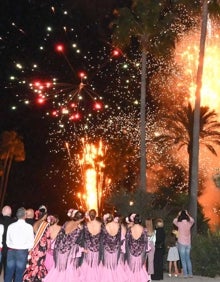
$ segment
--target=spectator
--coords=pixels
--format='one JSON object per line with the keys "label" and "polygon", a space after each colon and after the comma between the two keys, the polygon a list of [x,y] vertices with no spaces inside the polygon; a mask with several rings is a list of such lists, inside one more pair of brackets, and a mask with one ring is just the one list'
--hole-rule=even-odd
{"label": "spectator", "polygon": [[27,223],[31,224],[33,226],[35,222],[35,218],[34,220],[35,215],[34,210],[30,208],[26,210],[26,219],[25,219]]}
{"label": "spectator", "polygon": [[34,238],[33,227],[29,224],[25,222],[26,210],[22,207],[17,210],[16,216],[18,220],[10,225],[8,228],[6,239],[6,243],[8,248],[8,251],[6,265],[5,279],[4,282],[22,282],[23,273],[25,269],[27,261],[28,250],[33,247],[34,242]]}
{"label": "spectator", "polygon": [[1,264],[2,256],[2,245],[3,247],[2,242],[4,230],[4,228],[3,224],[0,224],[0,262]]}
{"label": "spectator", "polygon": [[190,216],[187,210],[183,210],[179,212],[177,217],[173,220],[173,224],[177,226],[178,228],[178,248],[181,261],[183,270],[183,274],[185,278],[193,276],[192,271],[192,265],[190,256],[191,246],[191,227],[192,227],[194,223],[194,219]]}
{"label": "spectator", "polygon": [[49,234],[48,232],[49,224],[46,219],[47,219],[47,208],[43,205],[41,205],[35,213],[36,218],[36,222],[34,223],[33,228],[35,236],[34,243],[33,247],[29,253],[29,257],[27,266],[23,276],[23,280],[24,282],[29,281],[42,281],[45,276],[46,276],[47,272],[47,270],[45,264],[46,253],[48,248],[48,240]]}
{"label": "spectator", "polygon": [[161,218],[157,218],[155,222],[156,238],[155,245],[154,264],[154,274],[150,276],[152,280],[163,280],[163,262],[165,250],[165,236],[164,223],[162,219]]}
{"label": "spectator", "polygon": [[11,216],[12,214],[12,210],[10,206],[7,205],[2,208],[2,214],[0,218],[0,224],[2,224],[4,226],[4,230],[2,238],[2,249],[1,254],[2,256],[0,270],[0,274],[2,271],[3,268],[5,273],[6,260],[7,256],[7,251],[8,249],[6,243],[6,236],[8,227],[11,223],[15,222],[15,218],[14,220]]}
{"label": "spectator", "polygon": [[147,254],[147,270],[150,277],[151,279],[151,275],[154,274],[154,257],[155,249],[156,233],[153,226],[153,220],[150,218],[149,218],[145,220],[145,224],[147,231],[149,245],[150,249],[148,253]]}
{"label": "spectator", "polygon": [[171,277],[172,277],[172,268],[174,268],[174,276],[177,277],[178,277],[179,271],[178,272],[177,262],[179,259],[179,253],[177,248],[177,244],[175,235],[172,232],[170,239],[169,237],[168,248],[168,256],[167,254],[168,268],[169,271],[168,276]]}
{"label": "spectator", "polygon": [[[172,233],[175,237],[176,242],[177,244],[178,236],[178,230],[177,226],[174,225],[174,230],[173,228]],[[182,266],[180,258],[179,259],[177,262],[178,273],[182,273]]]}

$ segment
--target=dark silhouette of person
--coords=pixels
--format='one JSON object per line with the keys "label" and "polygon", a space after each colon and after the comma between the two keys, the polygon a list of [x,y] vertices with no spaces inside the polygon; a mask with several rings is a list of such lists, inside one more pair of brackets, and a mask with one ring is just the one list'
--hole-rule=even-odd
{"label": "dark silhouette of person", "polygon": [[165,250],[165,237],[166,237],[165,233],[163,220],[161,218],[157,218],[155,223],[156,237],[155,245],[154,262],[154,274],[151,275],[151,279],[154,280],[163,280],[163,262]]}
{"label": "dark silhouette of person", "polygon": [[[2,213],[0,216],[0,225],[1,223],[4,227],[4,231],[2,241],[2,258],[0,266],[0,273],[2,273],[2,269],[5,270],[6,265],[7,253],[8,249],[6,243],[6,238],[8,226],[12,223],[16,221],[13,217],[12,219],[12,210],[10,206],[7,205],[2,208]],[[4,272],[5,274],[5,271]]]}

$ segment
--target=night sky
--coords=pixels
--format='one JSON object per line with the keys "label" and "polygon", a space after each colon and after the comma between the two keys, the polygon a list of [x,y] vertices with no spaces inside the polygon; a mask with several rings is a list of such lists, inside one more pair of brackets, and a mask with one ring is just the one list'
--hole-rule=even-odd
{"label": "night sky", "polygon": [[[65,136],[72,134],[74,125],[70,125],[60,113],[67,104],[70,91],[77,88],[82,80],[79,76],[80,70],[86,73],[86,84],[84,101],[78,106],[83,115],[82,120],[77,121],[77,127],[84,123],[88,116],[93,115],[91,103],[93,98],[102,101],[102,107],[108,110],[103,110],[102,115],[115,114],[123,108],[129,108],[130,98],[119,99],[117,91],[122,91],[123,85],[118,86],[119,90],[115,90],[115,78],[120,70],[118,66],[122,63],[119,58],[114,61],[112,54],[114,48],[111,44],[110,37],[111,33],[110,24],[113,19],[113,12],[115,8],[128,4],[129,1],[106,0],[88,1],[79,0],[70,1],[12,0],[10,1],[1,1],[0,8],[0,60],[1,64],[0,73],[0,132],[8,130],[15,130],[22,136],[25,145],[26,157],[25,161],[18,163],[14,162],[11,171],[5,203],[10,204],[15,209],[22,205],[36,208],[41,204],[47,204],[53,213],[57,209],[62,209],[63,202],[60,195],[64,193],[66,183],[59,175],[52,172],[61,166],[66,167],[66,162],[62,154],[64,150],[59,150],[65,140],[57,133],[62,124],[66,124]],[[36,82],[47,83],[53,83],[54,79],[59,87],[47,89],[46,102],[41,104],[37,101],[39,97],[34,91]],[[55,51],[58,44],[64,45],[64,51],[60,53]],[[128,74],[125,66],[121,77],[125,81]],[[55,110],[59,116],[54,119],[53,114]],[[130,92],[125,87],[124,93]],[[54,97],[58,94],[58,98]]]}

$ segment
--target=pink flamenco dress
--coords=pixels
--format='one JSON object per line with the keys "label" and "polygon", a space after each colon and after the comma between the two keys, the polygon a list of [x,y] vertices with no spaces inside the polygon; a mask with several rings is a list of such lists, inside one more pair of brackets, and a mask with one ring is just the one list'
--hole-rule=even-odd
{"label": "pink flamenco dress", "polygon": [[102,267],[101,271],[102,275],[100,281],[101,282],[127,282],[128,280],[126,272],[125,274],[125,269],[124,265],[123,256],[122,251],[123,253],[123,244],[124,240],[123,236],[121,232],[121,227],[120,227],[117,234],[115,236],[111,236],[104,227],[103,229],[102,248]]}
{"label": "pink flamenco dress", "polygon": [[49,272],[54,265],[54,259],[53,255],[55,244],[56,239],[50,239],[49,246],[49,247],[46,253],[45,266],[48,272]]}
{"label": "pink flamenco dress", "polygon": [[44,282],[52,282],[56,281],[63,282],[71,282],[80,281],[79,276],[79,269],[78,267],[80,258],[82,253],[82,249],[78,243],[82,235],[82,229],[79,227],[75,229],[75,230],[68,234],[65,233],[65,223],[61,229],[56,238],[54,249],[54,264],[43,281]]}
{"label": "pink flamenco dress", "polygon": [[100,278],[104,275],[101,273],[102,269],[100,265],[100,244],[102,235],[102,231],[95,235],[92,235],[89,231],[87,225],[85,225],[84,228],[84,246],[85,252],[83,255],[83,259],[82,264],[80,268],[80,281],[87,282],[100,282],[102,278]]}
{"label": "pink flamenco dress", "polygon": [[148,238],[146,228],[141,235],[138,239],[134,239],[131,232],[131,231],[130,227],[127,231],[126,236],[126,272],[128,276],[128,282],[146,282],[150,281],[150,277],[147,272],[146,267],[146,262],[147,252],[149,251]]}

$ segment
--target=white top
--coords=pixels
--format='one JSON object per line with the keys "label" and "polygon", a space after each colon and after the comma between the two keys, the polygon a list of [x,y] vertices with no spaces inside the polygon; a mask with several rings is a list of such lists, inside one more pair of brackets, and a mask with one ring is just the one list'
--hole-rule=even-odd
{"label": "white top", "polygon": [[149,243],[151,240],[151,243],[152,241],[155,246],[156,238],[156,232],[155,229],[152,235],[148,237]]}
{"label": "white top", "polygon": [[27,249],[31,249],[33,247],[34,243],[34,235],[33,228],[30,224],[26,223],[24,219],[18,219],[18,221],[9,225],[8,227],[6,239],[6,243],[8,247],[9,248],[21,250]]}
{"label": "white top", "polygon": [[2,248],[2,244],[4,229],[4,225],[2,224],[0,224],[0,248]]}

